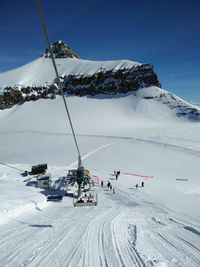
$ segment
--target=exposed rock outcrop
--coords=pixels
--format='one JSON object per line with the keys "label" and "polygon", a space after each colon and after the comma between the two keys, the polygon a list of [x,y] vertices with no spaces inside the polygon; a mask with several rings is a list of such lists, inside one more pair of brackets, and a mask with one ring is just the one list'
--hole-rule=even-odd
{"label": "exposed rock outcrop", "polygon": [[153,98],[154,102],[155,100],[163,104],[168,106],[169,108],[174,110],[177,117],[186,117],[191,120],[195,121],[199,121],[200,119],[200,110],[193,105],[189,105],[187,102],[183,101],[179,98],[168,92],[164,92],[154,96],[147,96],[143,97],[144,99],[149,100],[151,101]]}
{"label": "exposed rock outcrop", "polygon": [[[154,85],[160,87],[160,83],[159,82],[156,74],[154,73],[152,65],[148,64],[144,64],[130,69],[120,69],[116,71],[105,71],[101,70],[93,75],[87,76],[80,76],[72,75],[64,76],[62,81],[63,85],[63,91],[68,94],[73,95],[80,96],[89,95],[93,96],[98,94],[113,95],[119,93],[126,93],[130,91],[135,91],[140,88],[147,87]],[[16,88],[8,87],[4,89],[4,93],[0,97],[0,109],[9,108],[16,104],[21,104],[27,101],[33,101],[37,100],[41,98],[53,98],[60,93],[56,86],[54,85],[43,87],[26,87]]]}
{"label": "exposed rock outcrop", "polygon": [[[61,40],[56,42],[51,45],[52,51],[54,55],[55,58],[75,58],[79,59],[80,57],[66,44],[62,41]],[[48,47],[43,55],[43,57],[48,58],[50,58],[50,53]]]}
{"label": "exposed rock outcrop", "polygon": [[117,93],[126,93],[130,91],[134,91],[144,87],[148,87],[153,85],[161,87],[156,74],[154,73],[152,65],[148,64],[143,64],[143,65],[129,69],[120,69],[114,72],[112,71],[102,71],[90,76],[79,76],[71,75],[64,77],[64,83],[63,81],[64,91],[66,93],[80,96],[89,95],[105,94],[109,95],[113,95]]}

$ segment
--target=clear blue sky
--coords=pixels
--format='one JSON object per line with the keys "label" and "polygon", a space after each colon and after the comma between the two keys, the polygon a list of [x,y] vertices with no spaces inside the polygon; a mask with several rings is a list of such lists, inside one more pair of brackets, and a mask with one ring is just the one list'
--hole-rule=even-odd
{"label": "clear blue sky", "polygon": [[[150,63],[154,65],[154,68],[164,89],[171,91],[188,100],[194,100],[200,102],[200,0],[114,0],[40,0],[46,20],[50,38],[52,42],[61,39],[70,45],[83,59],[100,60],[128,59],[145,63]],[[29,62],[42,54],[46,46],[39,19],[33,0],[20,0],[16,1],[0,0],[0,72],[14,68]]]}

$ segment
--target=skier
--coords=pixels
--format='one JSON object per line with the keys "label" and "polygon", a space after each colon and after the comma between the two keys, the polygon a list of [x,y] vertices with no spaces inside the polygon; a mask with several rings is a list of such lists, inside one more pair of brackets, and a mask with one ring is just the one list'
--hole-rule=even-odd
{"label": "skier", "polygon": [[117,171],[116,174],[116,179],[117,181],[120,174],[120,171]]}
{"label": "skier", "polygon": [[108,180],[107,186],[109,190],[110,187],[110,182]]}
{"label": "skier", "polygon": [[112,185],[110,183],[110,190],[112,190]]}
{"label": "skier", "polygon": [[103,187],[103,181],[101,181],[101,187]]}
{"label": "skier", "polygon": [[142,182],[141,185],[141,187],[144,187],[144,182]]}
{"label": "skier", "polygon": [[113,194],[115,194],[115,189],[113,187]]}
{"label": "skier", "polygon": [[136,189],[138,189],[138,184],[136,184]]}

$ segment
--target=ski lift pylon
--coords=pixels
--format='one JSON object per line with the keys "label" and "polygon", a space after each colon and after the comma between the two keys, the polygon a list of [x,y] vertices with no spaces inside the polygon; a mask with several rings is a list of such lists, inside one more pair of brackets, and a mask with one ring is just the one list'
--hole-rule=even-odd
{"label": "ski lift pylon", "polygon": [[[86,179],[84,175],[84,168],[82,163],[81,156],[79,148],[71,118],[67,103],[65,97],[63,89],[63,85],[60,79],[60,75],[59,75],[52,49],[47,30],[45,21],[40,4],[40,0],[34,0],[39,16],[41,20],[42,27],[44,34],[48,47],[50,53],[50,57],[52,61],[53,66],[56,76],[57,80],[56,82],[61,94],[65,108],[67,117],[70,124],[71,129],[73,137],[77,151],[78,157],[78,167],[76,171],[76,176],[74,181],[78,184],[78,197],[80,197],[82,193],[81,186],[85,186],[87,184],[89,185],[89,189],[91,184],[90,179]],[[92,203],[97,205],[97,202]]]}

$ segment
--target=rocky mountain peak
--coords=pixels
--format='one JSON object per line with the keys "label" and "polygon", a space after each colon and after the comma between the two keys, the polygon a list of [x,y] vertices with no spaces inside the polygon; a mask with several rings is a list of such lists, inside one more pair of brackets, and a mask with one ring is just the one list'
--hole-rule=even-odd
{"label": "rocky mountain peak", "polygon": [[[75,58],[79,59],[80,57],[66,44],[61,40],[60,40],[58,41],[57,41],[51,45],[53,53],[56,59],[57,58]],[[50,53],[48,47],[43,55],[43,57],[48,58],[50,58]]]}

